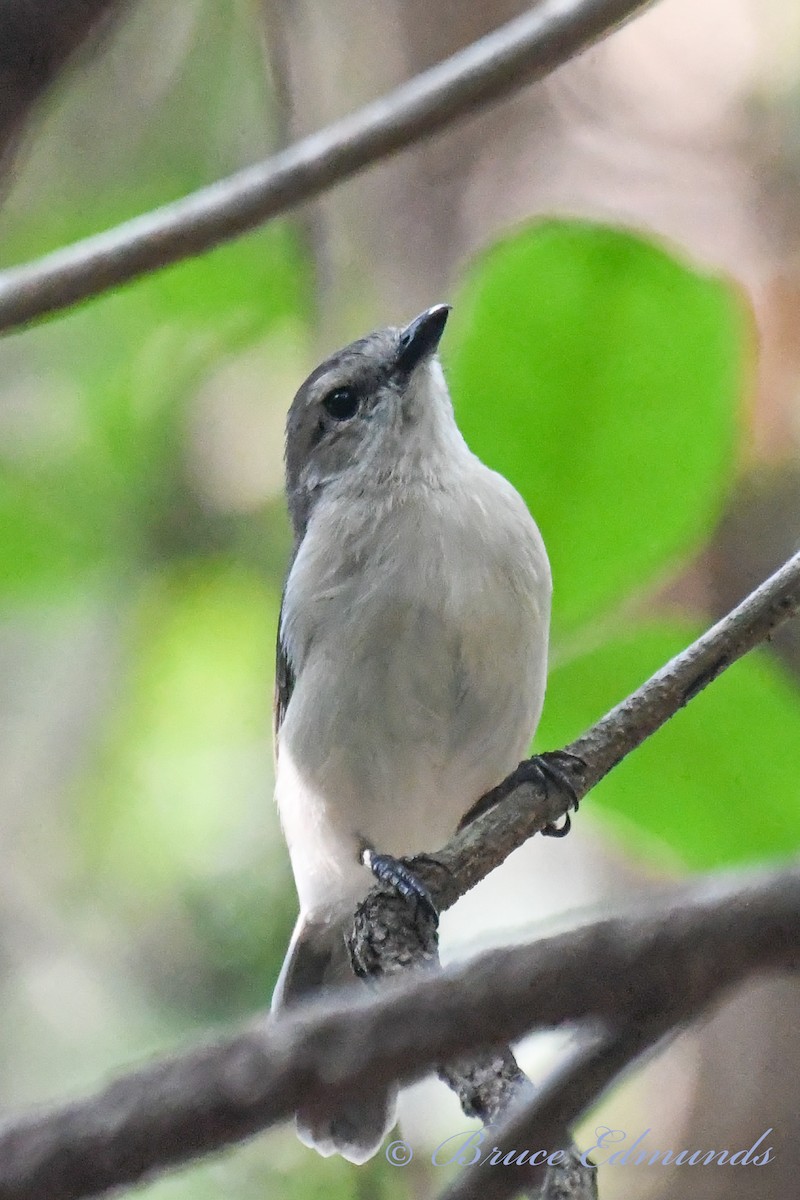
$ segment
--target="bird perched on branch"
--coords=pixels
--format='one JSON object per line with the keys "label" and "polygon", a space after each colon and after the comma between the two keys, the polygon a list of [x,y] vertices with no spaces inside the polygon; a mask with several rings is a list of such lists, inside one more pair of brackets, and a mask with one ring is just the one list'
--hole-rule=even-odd
{"label": "bird perched on branch", "polygon": [[[545,687],[551,592],[549,563],[539,531],[515,488],[471,453],[459,431],[437,352],[450,307],[437,304],[404,327],[375,331],[326,359],[302,384],[289,411],[286,439],[286,490],[294,534],[293,558],[284,592],[278,637],[276,700],[276,795],[298,893],[300,912],[272,1005],[276,1010],[318,989],[353,979],[345,940],[356,907],[378,877],[425,901],[425,892],[399,859],[444,846],[470,808],[514,769],[526,752],[541,713]],[[296,1118],[300,1139],[327,1155],[336,1152],[359,1163],[374,1154],[394,1119],[394,1096],[377,1090],[347,1103],[332,1117],[301,1111]]]}

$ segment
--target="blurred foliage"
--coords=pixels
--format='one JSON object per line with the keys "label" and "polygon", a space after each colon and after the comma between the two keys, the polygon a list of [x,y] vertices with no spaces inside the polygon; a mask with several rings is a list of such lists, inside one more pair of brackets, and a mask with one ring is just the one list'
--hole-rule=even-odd
{"label": "blurred foliage", "polygon": [[[630,233],[571,222],[549,222],[524,229],[489,251],[468,273],[455,309],[448,361],[460,424],[478,456],[508,476],[525,496],[543,531],[555,574],[553,667],[537,745],[559,747],[577,735],[697,635],[693,626],[655,625],[630,603],[701,547],[711,533],[735,477],[740,406],[747,384],[747,320],[739,299],[726,282],[699,273],[651,243]],[[764,654],[738,665],[607,778],[592,796],[591,808],[614,817],[619,834],[641,850],[696,868],[750,861],[795,851],[800,841],[800,807],[785,802],[794,793],[791,761],[784,748],[800,736],[800,712],[796,692]],[[752,820],[753,788],[758,790],[758,820]]]}
{"label": "blurred foliage", "polygon": [[[97,690],[108,674],[111,696],[53,807],[68,794],[67,883],[53,903],[66,911],[99,1001],[91,1045],[116,1044],[120,1062],[208,1020],[222,1020],[266,1006],[294,917],[294,897],[271,803],[269,732],[273,644],[287,543],[285,517],[270,494],[247,512],[217,509],[192,478],[188,431],[198,394],[223,360],[312,330],[312,262],[296,228],[285,221],[4,340],[0,348],[0,607],[9,620],[37,627],[44,613],[100,594],[118,624],[119,662],[100,655]],[[516,483],[543,529],[555,574],[553,668],[539,741],[552,747],[571,739],[695,635],[695,625],[659,617],[656,588],[705,545],[734,480],[747,378],[748,320],[733,289],[634,234],[555,220],[523,229],[493,247],[465,272],[443,351],[461,425],[473,450]],[[249,4],[193,0],[170,11],[171,36],[157,43],[156,0],[145,0],[121,32],[116,65],[90,64],[57,97],[19,186],[0,217],[0,244],[5,263],[45,251],[189,191],[266,148],[274,122]],[[797,848],[800,818],[787,750],[800,735],[798,696],[765,652],[736,666],[601,784],[589,804],[635,852],[696,868],[785,854]],[[323,1196],[339,1200],[407,1196],[411,1177],[377,1160],[364,1171],[316,1159],[286,1135],[271,1135],[225,1160],[152,1185],[147,1194]],[[286,409],[285,362],[274,394],[259,383],[255,403]],[[81,1059],[81,1042],[59,997],[65,1025],[51,1028]],[[106,973],[99,985],[90,967],[103,921]],[[71,152],[89,126],[105,132],[85,154]],[[116,106],[117,70],[136,101]],[[64,707],[95,704],[96,696],[60,695]],[[299,381],[309,364],[298,351],[291,375]],[[29,754],[46,753],[34,728]],[[22,674],[18,694],[37,683]]]}
{"label": "blurred foliage", "polygon": [[101,784],[93,802],[83,802],[84,844],[91,857],[109,866],[117,880],[130,871],[135,888],[152,899],[159,888],[174,886],[176,878],[212,873],[226,860],[225,831],[246,839],[250,796],[261,796],[263,775],[269,766],[260,750],[271,721],[271,675],[280,595],[278,589],[234,565],[211,561],[179,565],[146,581],[141,589],[130,642],[135,669],[124,691],[126,705],[118,709],[99,771]]}
{"label": "blurred foliage", "polygon": [[742,380],[743,314],[736,298],[722,280],[698,275],[652,243],[620,231],[570,222],[549,222],[523,231],[494,247],[468,274],[455,306],[447,359],[461,426],[472,448],[513,482],[535,513],[550,553],[556,588],[554,619],[556,637],[573,630],[620,601],[708,534],[732,479]]}
{"label": "blurred foliage", "polygon": [[[669,864],[701,869],[744,863],[795,853],[800,843],[800,805],[790,799],[796,794],[796,767],[786,747],[800,744],[800,707],[796,688],[766,651],[757,651],[734,665],[609,775],[592,793],[591,804],[615,821],[620,836],[645,855],[667,858]],[[560,746],[579,734],[702,632],[697,626],[664,621],[662,625],[637,624],[553,671],[545,714],[536,738],[539,745]]]}
{"label": "blurred foliage", "polygon": [[221,355],[233,353],[282,323],[307,317],[308,271],[287,225],[274,225],[265,231],[159,273],[63,318],[58,339],[39,339],[48,346],[48,383],[61,404],[69,396],[71,429],[67,445],[64,438],[49,458],[38,439],[30,452],[0,453],[0,596],[75,584],[81,570],[111,567],[117,570],[150,554],[185,487],[185,406],[200,380]]}
{"label": "blurred foliage", "polygon": [[[0,354],[13,404],[15,384],[21,417],[0,444],[0,600],[82,585],[87,571],[123,571],[159,552],[163,531],[202,517],[187,491],[185,476],[186,405],[214,363],[273,331],[311,320],[311,266],[291,225],[279,221],[251,235],[153,275],[29,331],[6,338]],[[155,21],[150,2],[137,6],[120,32],[116,63],[102,58],[74,76],[44,122],[25,170],[0,217],[0,262],[9,264],[94,233],[184,194],[236,166],[232,147],[248,160],[272,124],[262,50],[253,36],[253,11],[245,0],[224,7],[196,0]],[[139,109],[134,115],[116,98],[117,73],[136,72],[129,59],[140,56]],[[87,110],[112,139],[75,154],[86,138]],[[220,128],[209,128],[209,100]],[[110,93],[98,112],[98,91]]]}
{"label": "blurred foliage", "polygon": [[[15,898],[0,949],[11,954],[2,986],[4,1009],[17,1016],[14,1040],[0,1041],[0,1065],[7,1102],[88,1087],[100,1075],[211,1021],[232,1019],[266,1007],[295,916],[295,899],[272,799],[270,730],[275,626],[288,541],[287,522],[273,490],[244,512],[220,508],[203,490],[195,444],[200,391],[221,367],[254,347],[265,347],[265,377],[251,403],[284,407],[287,396],[270,390],[270,345],[301,346],[312,317],[312,264],[294,224],[280,222],[5,339],[0,344],[0,606],[9,642],[0,644],[14,709],[3,714],[7,831],[14,825],[16,756],[42,764],[42,794],[26,796],[27,839],[4,837],[0,850],[7,893]],[[106,52],[69,77],[53,100],[0,215],[1,264],[22,261],[168,202],[269,150],[275,139],[269,84],[250,1],[188,0],[169,9],[145,0],[119,29]],[[289,1173],[308,1155],[286,1131],[235,1169],[238,1195],[259,1194],[272,1183],[286,1193],[280,1146],[291,1147]],[[208,1165],[150,1186],[150,1194],[193,1196],[228,1194],[228,1163]],[[98,638],[73,687],[58,672],[75,621],[107,627],[113,639]],[[50,780],[48,764],[58,738],[74,738],[66,777]],[[36,841],[39,825],[54,828],[61,840]],[[275,371],[279,382],[288,369],[282,353]],[[32,844],[56,856],[20,853]],[[293,375],[306,366],[295,352]]]}

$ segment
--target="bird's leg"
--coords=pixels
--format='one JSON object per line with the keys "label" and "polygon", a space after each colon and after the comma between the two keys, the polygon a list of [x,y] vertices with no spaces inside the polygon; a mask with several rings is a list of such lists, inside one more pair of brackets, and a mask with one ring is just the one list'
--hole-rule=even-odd
{"label": "bird's leg", "polygon": [[[531,783],[539,787],[548,795],[550,784],[554,784],[571,798],[573,810],[577,813],[579,806],[579,798],[569,772],[578,772],[586,767],[583,760],[565,751],[556,750],[539,754],[522,761],[514,771],[500,784],[480,798],[461,820],[459,830],[503,800],[522,784]],[[542,828],[541,833],[549,837],[564,837],[571,829],[571,817],[566,812],[563,825],[559,826],[549,823]]]}
{"label": "bird's leg", "polygon": [[410,867],[402,860],[391,855],[377,853],[371,847],[367,846],[361,850],[361,861],[372,873],[376,880],[391,887],[406,900],[414,902],[438,926],[439,913],[429,890]]}

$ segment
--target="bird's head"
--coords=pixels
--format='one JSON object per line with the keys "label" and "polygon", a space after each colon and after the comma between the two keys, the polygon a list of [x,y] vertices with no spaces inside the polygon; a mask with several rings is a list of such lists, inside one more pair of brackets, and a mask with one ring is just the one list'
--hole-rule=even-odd
{"label": "bird's head", "polygon": [[340,491],[356,491],[402,475],[403,464],[433,453],[443,433],[454,430],[452,407],[436,353],[451,307],[442,303],[426,310],[405,327],[391,327],[375,331],[334,353],[310,374],[295,396],[288,415],[286,434],[286,485],[296,536],[300,536],[313,506],[332,486]]}

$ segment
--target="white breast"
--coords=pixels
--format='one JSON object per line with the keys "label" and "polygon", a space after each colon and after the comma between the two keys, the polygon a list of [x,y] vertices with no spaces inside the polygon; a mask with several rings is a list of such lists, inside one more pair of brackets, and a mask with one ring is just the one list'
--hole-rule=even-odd
{"label": "white breast", "polygon": [[400,501],[380,503],[372,496],[320,505],[303,541],[286,588],[283,633],[296,673],[296,684],[279,737],[277,796],[303,910],[313,909],[365,892],[370,881],[358,858],[362,839],[379,851],[400,856],[438,849],[451,835],[465,811],[523,758],[541,713],[545,684],[551,584],[548,562],[538,530],[513,487],[465,452],[446,481],[405,488]]}

